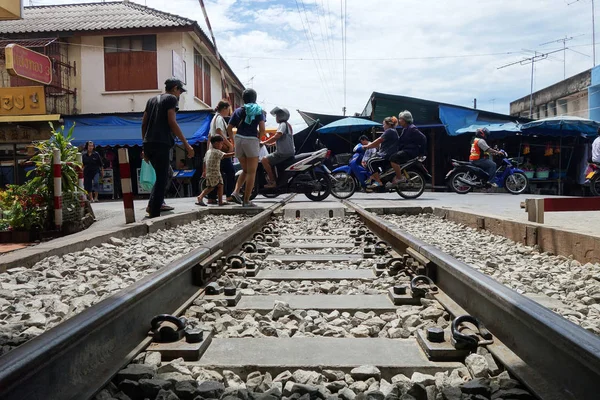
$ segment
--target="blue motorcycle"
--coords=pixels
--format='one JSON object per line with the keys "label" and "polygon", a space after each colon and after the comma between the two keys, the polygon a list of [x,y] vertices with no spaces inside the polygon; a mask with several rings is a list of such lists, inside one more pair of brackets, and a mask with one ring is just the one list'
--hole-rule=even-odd
{"label": "blue motorcycle", "polygon": [[365,151],[360,143],[353,148],[353,155],[348,165],[338,167],[333,170],[331,174],[331,179],[332,183],[331,192],[333,196],[339,199],[346,199],[350,197],[358,190],[369,192],[396,192],[402,197],[406,199],[416,199],[424,192],[426,179],[431,177],[423,164],[425,157],[414,158],[401,166],[402,174],[402,178],[398,184],[392,184],[392,180],[396,176],[394,171],[391,167],[380,176],[383,186],[368,190],[370,173],[362,164]]}
{"label": "blue motorcycle", "polygon": [[[485,171],[469,162],[456,160],[452,159],[452,164],[454,168],[446,174],[446,180],[450,189],[459,194],[466,194],[474,188],[483,188],[488,187],[488,175]],[[501,165],[497,168],[494,182],[501,188],[504,187],[510,194],[520,194],[526,191],[528,184],[528,179],[523,171],[517,168],[514,159],[509,158],[506,152],[502,150],[503,156]]]}

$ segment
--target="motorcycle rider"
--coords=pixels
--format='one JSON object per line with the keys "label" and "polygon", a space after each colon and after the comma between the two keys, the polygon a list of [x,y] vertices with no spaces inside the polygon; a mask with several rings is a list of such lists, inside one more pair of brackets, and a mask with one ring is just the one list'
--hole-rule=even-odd
{"label": "motorcycle rider", "polygon": [[[374,148],[370,148],[364,152],[363,158],[361,162],[362,166],[366,168],[367,164],[367,162],[370,158],[376,154],[377,150]],[[371,143],[366,135],[362,135],[359,139],[359,143],[364,147]]]}
{"label": "motorcycle rider", "polygon": [[403,180],[404,178],[401,174],[401,170],[400,165],[424,154],[427,146],[427,140],[425,136],[413,123],[414,122],[412,114],[409,111],[405,110],[399,113],[398,123],[403,128],[402,132],[399,136],[398,145],[398,151],[390,157],[391,164],[395,172],[395,176],[390,185],[392,186]]}
{"label": "motorcycle rider", "polygon": [[275,176],[272,167],[294,156],[295,151],[292,127],[288,122],[290,115],[289,111],[284,108],[275,107],[270,113],[277,118],[276,120],[279,125],[276,134],[265,141],[261,142],[262,145],[271,145],[276,143],[276,151],[262,158],[261,163],[268,175],[269,183],[265,184],[265,188],[275,188],[277,185]]}
{"label": "motorcycle rider", "polygon": [[592,146],[592,153],[591,160],[593,163],[600,164],[600,128],[598,128],[597,135],[596,139],[593,141]]}
{"label": "motorcycle rider", "polygon": [[475,137],[471,145],[469,160],[472,164],[484,170],[488,175],[488,183],[494,187],[499,186],[494,182],[497,168],[496,162],[489,158],[484,158],[485,153],[489,153],[495,155],[502,155],[503,153],[490,147],[485,140],[489,134],[489,130],[486,127],[477,129]]}
{"label": "motorcycle rider", "polygon": [[366,150],[373,148],[376,148],[381,145],[379,150],[376,155],[370,158],[367,163],[367,169],[371,172],[371,177],[375,182],[367,188],[372,189],[383,186],[380,177],[380,172],[385,171],[389,163],[389,159],[395,152],[397,148],[398,137],[398,133],[394,126],[394,122],[392,117],[386,117],[383,122],[384,133],[378,138],[371,143],[362,148]]}

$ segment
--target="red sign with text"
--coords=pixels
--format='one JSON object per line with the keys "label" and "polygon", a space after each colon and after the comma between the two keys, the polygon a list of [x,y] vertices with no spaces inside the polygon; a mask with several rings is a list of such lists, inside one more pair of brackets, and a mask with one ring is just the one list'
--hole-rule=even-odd
{"label": "red sign with text", "polygon": [[45,55],[15,44],[10,44],[5,47],[6,68],[11,75],[17,76],[47,85],[52,82],[52,61]]}

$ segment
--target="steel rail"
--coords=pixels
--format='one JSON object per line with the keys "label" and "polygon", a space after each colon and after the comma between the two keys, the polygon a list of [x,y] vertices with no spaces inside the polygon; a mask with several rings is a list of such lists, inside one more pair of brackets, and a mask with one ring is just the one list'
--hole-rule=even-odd
{"label": "steel rail", "polygon": [[552,387],[558,399],[597,399],[600,379],[600,338],[568,320],[478,271],[429,244],[401,230],[396,226],[348,201],[344,201],[345,205],[356,211],[368,228],[398,251],[403,251],[407,248],[412,248],[434,264],[435,283],[458,304],[474,316],[478,318],[511,350],[527,364],[523,371],[528,367],[547,380],[538,388],[545,392]]}
{"label": "steel rail", "polygon": [[225,253],[231,252],[269,220],[276,211],[295,196],[291,195],[240,224],[234,229],[216,237],[188,254],[170,263],[163,268],[91,307],[22,345],[0,358],[0,398],[4,400],[80,400],[90,398],[107,383],[129,360],[128,355],[147,337],[152,317],[162,313],[171,313],[176,310],[198,291],[199,287],[193,284],[193,269],[219,250]]}

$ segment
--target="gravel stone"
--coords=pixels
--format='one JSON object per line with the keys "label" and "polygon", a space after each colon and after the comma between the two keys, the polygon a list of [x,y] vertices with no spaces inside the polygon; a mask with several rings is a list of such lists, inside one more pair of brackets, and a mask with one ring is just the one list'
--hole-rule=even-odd
{"label": "gravel stone", "polygon": [[247,389],[246,385],[242,379],[237,375],[233,372],[229,370],[224,370],[223,372],[223,376],[225,381],[225,385],[227,388],[240,389]]}
{"label": "gravel stone", "polygon": [[156,379],[142,379],[138,382],[143,393],[146,397],[155,398],[160,390],[167,390],[172,387],[172,383],[168,381],[164,380]]}
{"label": "gravel stone", "polygon": [[477,395],[481,395],[489,397],[491,393],[490,380],[486,378],[476,378],[466,383],[461,387],[461,391],[466,394]]}
{"label": "gravel stone", "polygon": [[418,372],[415,372],[411,377],[411,381],[420,385],[425,386],[433,385],[435,382],[435,377],[431,375],[427,374],[423,374]]}
{"label": "gravel stone", "polygon": [[178,396],[173,392],[170,390],[160,390],[155,400],[180,400]]}
{"label": "gravel stone", "polygon": [[[0,343],[1,355],[62,322],[119,291],[139,281],[143,277],[156,271],[171,261],[184,255],[218,235],[237,226],[248,217],[219,215],[204,217],[200,220],[168,230],[161,230],[144,236],[125,239],[111,238],[102,245],[59,256],[50,256],[38,262],[30,268],[16,268],[0,274],[0,312],[9,312],[13,320],[22,322],[9,328],[6,320],[0,317],[0,331],[6,332],[10,328],[11,335],[0,334]],[[20,334],[25,334],[25,341],[21,338]]]}
{"label": "gravel stone", "polygon": [[350,373],[353,379],[358,380],[362,380],[367,379],[372,377],[377,379],[381,379],[381,374],[380,370],[376,367],[371,365],[363,365],[356,368],[352,369]]}
{"label": "gravel stone", "polygon": [[594,306],[599,306],[600,284],[600,263],[587,263],[583,265],[569,257],[551,255],[547,253],[540,253],[534,249],[486,231],[478,230],[428,214],[419,215],[384,215],[384,219],[462,261],[499,282],[522,294],[542,294],[560,301],[567,306],[551,310],[595,334],[600,335],[600,310]]}
{"label": "gravel stone", "polygon": [[224,391],[224,386],[222,383],[214,381],[206,381],[199,384],[197,390],[199,395],[206,399],[216,398],[220,398]]}
{"label": "gravel stone", "polygon": [[469,354],[465,360],[465,364],[469,370],[469,371],[474,378],[484,378],[488,376],[489,372],[489,368],[485,357],[477,354]]}
{"label": "gravel stone", "polygon": [[148,379],[153,378],[156,374],[156,368],[151,366],[139,364],[129,364],[126,368],[121,370],[117,373],[116,378],[117,382],[124,380],[138,381],[141,379]]}
{"label": "gravel stone", "polygon": [[356,393],[352,390],[349,388],[343,388],[338,394],[339,398],[343,400],[354,400],[356,396]]}
{"label": "gravel stone", "polygon": [[343,371],[337,370],[323,370],[322,373],[327,380],[331,382],[332,381],[339,381],[344,380],[345,373]]}
{"label": "gravel stone", "polygon": [[162,360],[161,353],[159,352],[147,352],[144,359],[144,364],[154,367],[158,368],[160,365]]}

